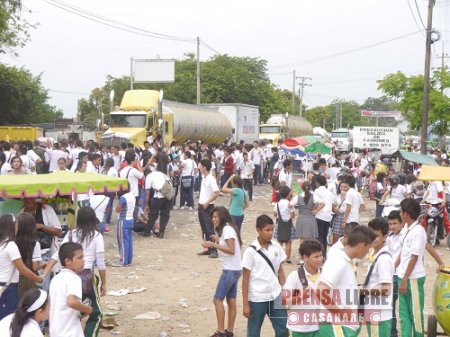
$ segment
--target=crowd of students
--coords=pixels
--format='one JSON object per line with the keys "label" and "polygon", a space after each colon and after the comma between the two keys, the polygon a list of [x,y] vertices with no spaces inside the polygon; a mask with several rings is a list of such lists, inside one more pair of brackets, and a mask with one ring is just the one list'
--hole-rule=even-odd
{"label": "crowd of students", "polygon": [[[247,318],[247,337],[259,336],[265,316],[269,317],[277,336],[358,336],[361,325],[358,309],[370,336],[397,336],[396,303],[398,295],[400,324],[403,336],[423,336],[423,317],[425,272],[423,262],[424,251],[428,250],[440,267],[444,262],[428,243],[425,231],[417,220],[420,214],[419,199],[439,192],[438,182],[421,189],[411,176],[405,188],[401,177],[383,162],[372,163],[366,152],[350,155],[344,160],[335,155],[308,160],[292,157],[271,143],[235,144],[214,147],[194,142],[178,145],[174,142],[164,152],[157,142],[146,142],[141,150],[130,143],[111,147],[77,141],[73,144],[41,143],[0,144],[0,174],[39,174],[58,171],[89,172],[128,179],[129,189],[120,194],[88,195],[77,196],[83,205],[78,212],[77,227],[67,233],[59,249],[55,240],[62,235],[61,227],[52,208],[33,199],[25,199],[23,212],[17,219],[10,215],[0,216],[0,319],[0,330],[15,337],[26,336],[25,331],[33,331],[33,336],[41,336],[42,322],[50,317],[49,336],[97,336],[102,314],[99,299],[106,291],[106,269],[103,234],[110,231],[115,196],[118,216],[116,231],[120,258],[110,264],[115,267],[126,267],[133,263],[133,231],[147,237],[164,238],[171,211],[197,208],[203,250],[198,254],[220,259],[222,272],[213,297],[217,320],[217,330],[211,337],[232,337],[237,313],[236,298],[242,277],[243,316]],[[257,238],[244,251],[240,234],[247,209],[254,198],[253,186],[270,182],[272,193],[273,214],[261,214],[256,221]],[[386,219],[381,217],[379,201],[389,197],[400,198],[400,212],[391,212]],[[361,214],[365,209],[364,192],[378,204],[376,214],[367,226],[361,223]],[[371,247],[368,271],[362,286],[356,283],[356,263],[367,256]],[[299,267],[287,276],[282,264],[292,264],[293,241],[299,239]],[[216,205],[215,201],[225,193],[232,198],[228,208]],[[83,333],[78,312],[90,315]],[[169,182],[175,196],[168,199],[162,188]],[[59,262],[61,269],[51,282],[48,275]],[[228,322],[225,326],[224,298],[228,306]],[[314,313],[321,318],[313,324],[309,320]],[[323,294],[336,293],[330,302]],[[360,294],[364,295],[366,306],[360,305]],[[42,283],[42,290],[37,291],[35,282]],[[42,256],[43,243],[48,251]]]}

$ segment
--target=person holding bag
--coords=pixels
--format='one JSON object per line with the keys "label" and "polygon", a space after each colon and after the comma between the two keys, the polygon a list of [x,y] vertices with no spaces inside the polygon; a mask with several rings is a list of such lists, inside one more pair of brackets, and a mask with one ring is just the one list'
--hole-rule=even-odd
{"label": "person holding bag", "polygon": [[279,191],[280,200],[274,207],[274,214],[277,218],[277,225],[274,236],[275,236],[281,246],[285,244],[286,259],[285,262],[289,264],[291,263],[290,256],[291,258],[291,252],[292,242],[295,238],[295,228],[293,225],[294,211],[293,207],[290,203],[291,192],[290,188],[286,186],[282,186]]}
{"label": "person holding bag", "polygon": [[194,178],[196,167],[195,161],[191,158],[192,156],[190,151],[184,151],[184,158],[181,162],[180,166],[181,174],[180,205],[180,209],[184,209],[187,202],[187,206],[192,212],[194,205]]}

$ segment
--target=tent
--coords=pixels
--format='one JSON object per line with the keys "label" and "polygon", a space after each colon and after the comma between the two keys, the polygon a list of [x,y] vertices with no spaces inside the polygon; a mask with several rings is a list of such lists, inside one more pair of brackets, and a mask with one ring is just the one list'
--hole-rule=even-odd
{"label": "tent", "polygon": [[437,164],[434,158],[430,156],[417,153],[410,152],[402,150],[398,150],[392,154],[392,157],[402,159],[415,163],[427,165],[437,166]]}
{"label": "tent", "polygon": [[329,145],[320,141],[316,141],[316,142],[311,143],[306,146],[305,147],[305,152],[310,153],[316,153],[327,154],[331,154],[333,145]]}
{"label": "tent", "polygon": [[52,197],[56,195],[68,195],[86,193],[91,190],[95,193],[114,192],[128,189],[128,181],[124,178],[112,177],[104,175],[92,173],[75,173],[63,171],[49,174],[35,175],[0,175],[0,197],[7,199],[27,197]]}
{"label": "tent", "polygon": [[424,181],[450,181],[450,167],[424,165],[423,165],[422,165],[418,179]]}

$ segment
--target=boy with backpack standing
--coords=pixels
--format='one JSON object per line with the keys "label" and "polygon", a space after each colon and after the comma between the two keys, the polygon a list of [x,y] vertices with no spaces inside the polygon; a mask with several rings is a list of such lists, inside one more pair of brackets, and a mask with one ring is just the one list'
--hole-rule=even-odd
{"label": "boy with backpack standing", "polygon": [[309,315],[312,311],[304,309],[315,309],[312,307],[309,308],[302,304],[303,302],[310,303],[314,301],[307,298],[315,295],[311,292],[305,292],[304,289],[316,289],[319,282],[320,271],[323,261],[323,251],[322,244],[316,239],[306,239],[301,244],[299,248],[300,255],[304,263],[300,264],[299,268],[290,273],[283,288],[283,291],[285,295],[283,299],[290,308],[288,311],[288,316],[287,327],[291,332],[292,337],[312,337],[316,335],[319,329],[319,324],[301,324],[308,322],[308,318],[305,314]]}

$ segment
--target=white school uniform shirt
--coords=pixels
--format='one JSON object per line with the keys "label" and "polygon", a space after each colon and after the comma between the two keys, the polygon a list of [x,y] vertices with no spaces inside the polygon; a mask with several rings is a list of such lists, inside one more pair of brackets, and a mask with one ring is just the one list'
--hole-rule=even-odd
{"label": "white school uniform shirt", "polygon": [[59,165],[58,164],[59,159],[63,158],[67,159],[67,153],[61,150],[47,149],[46,148],[46,152],[49,156],[49,172],[53,172],[58,170]]}
{"label": "white school uniform shirt", "polygon": [[101,171],[101,170],[100,166],[97,167],[93,165],[92,161],[87,161],[86,173],[100,173]]}
{"label": "white school uniform shirt", "polygon": [[76,273],[68,269],[64,268],[55,276],[50,284],[49,296],[51,300],[50,311],[50,323],[49,328],[50,336],[55,337],[82,337],[84,334],[80,320],[78,316],[79,312],[67,306],[67,299],[70,294],[76,297],[81,301],[82,297],[82,282],[80,277]]}
{"label": "white school uniform shirt", "polygon": [[118,177],[119,175],[119,174],[116,168],[115,167],[111,167],[106,174],[108,176],[114,177]]}
{"label": "white school uniform shirt", "polygon": [[[357,304],[359,300],[359,296],[355,292],[358,288],[353,263],[344,250],[336,249],[333,254],[327,253],[327,259],[323,267],[320,277],[320,281],[327,285],[332,291],[336,291],[340,298],[341,305],[336,305],[336,308],[352,310],[355,314],[357,311]],[[359,328],[359,325],[355,325],[342,323],[342,325],[347,327],[355,331]],[[347,291],[350,296],[350,298],[347,298]],[[324,306],[323,310],[327,310]]]}
{"label": "white school uniform shirt", "polygon": [[[123,194],[119,199],[119,203],[123,206],[122,207],[127,209],[120,212],[119,218],[122,220],[133,220],[134,218],[134,210],[136,202],[136,197],[135,199],[134,195],[130,192]],[[124,213],[124,217],[122,216]]]}
{"label": "white school uniform shirt", "polygon": [[86,151],[82,148],[77,147],[71,150],[70,149],[70,154],[69,156],[73,163],[78,162],[78,157],[80,152]]}
{"label": "white school uniform shirt", "polygon": [[[367,295],[368,304],[364,307],[370,312],[376,312],[381,314],[381,321],[392,320],[392,302],[393,288],[394,262],[387,246],[385,244],[374,257],[378,259],[373,269],[367,288],[370,289],[378,288],[383,284],[390,284],[389,295],[381,297],[377,300],[371,299],[371,295]],[[369,316],[365,318],[370,319],[370,313]],[[368,271],[370,268],[371,264],[369,264]],[[380,255],[383,251],[385,254]]]}
{"label": "white school uniform shirt", "polygon": [[[21,332],[20,337],[44,337],[40,329],[38,322],[31,318],[28,318]],[[13,313],[3,318],[0,322],[0,336],[5,337],[11,337],[10,330],[10,326],[15,314]]]}
{"label": "white school uniform shirt", "polygon": [[[249,301],[254,302],[266,302],[274,300],[280,295],[282,288],[277,277],[269,265],[257,251],[251,247],[248,247],[244,252],[241,264],[242,267],[250,271],[249,288]],[[277,273],[281,264],[286,259],[286,255],[282,247],[276,241],[270,241],[268,249],[262,248],[257,239],[252,242],[253,247],[254,246],[269,258]]]}
{"label": "white school uniform shirt", "polygon": [[413,270],[409,278],[414,279],[420,278],[426,276],[424,265],[423,257],[427,240],[427,235],[425,230],[417,221],[409,226],[405,225],[407,227],[401,248],[400,257],[400,263],[397,269],[398,275],[399,278],[403,278],[407,268],[409,262],[412,255],[417,255],[418,257],[417,261]]}
{"label": "white school uniform shirt", "polygon": [[[70,233],[72,233],[72,242],[76,242],[81,244],[83,248],[84,258],[85,262],[84,265],[84,269],[92,269],[96,267],[100,270],[105,270],[105,266],[104,255],[105,249],[103,236],[99,232],[95,231],[93,238],[89,241],[84,240],[83,242],[79,242],[78,231],[75,229],[68,232],[64,238],[62,243],[70,242]],[[58,252],[51,257],[58,262],[59,259]]]}
{"label": "white school uniform shirt", "polygon": [[6,240],[0,243],[0,282],[5,283],[9,282],[13,283],[17,283],[19,280],[19,273],[14,264],[13,261],[21,259],[21,255],[19,251],[18,247],[14,241],[10,241],[6,243]]}
{"label": "white school uniform shirt", "polygon": [[294,209],[293,208],[289,208],[289,204],[290,204],[289,200],[285,199],[281,199],[274,207],[273,211],[277,214],[277,219],[278,217],[278,209],[279,207],[279,212],[281,216],[281,220],[287,222],[285,221],[289,221],[291,219],[291,215],[294,211]]}
{"label": "white school uniform shirt", "polygon": [[402,200],[405,198],[405,193],[407,193],[407,189],[404,185],[398,184],[395,188],[389,187],[391,194],[391,198],[396,199],[401,201]]}
{"label": "white school uniform shirt", "polygon": [[328,249],[328,251],[327,255],[330,256],[334,253],[335,250],[344,250],[344,246],[342,242],[342,239],[344,238],[341,237]]}
{"label": "white school uniform shirt", "polygon": [[195,171],[196,165],[195,161],[193,159],[189,158],[184,160],[183,161],[182,159],[181,164],[183,167],[181,174],[181,177],[188,176],[193,176]]}
{"label": "white school uniform shirt", "polygon": [[224,252],[218,249],[218,254],[222,265],[222,269],[225,270],[242,271],[241,262],[241,252],[239,242],[236,231],[228,224],[224,226],[221,237],[220,235],[219,245],[223,246],[227,246],[226,240],[230,239],[234,239],[234,245],[235,251],[233,255]]}
{"label": "white school uniform shirt", "polygon": [[426,201],[429,201],[434,199],[438,199],[438,193],[444,191],[444,187],[441,181],[433,181],[431,182],[430,182],[427,189],[428,189],[429,193]]}
{"label": "white school uniform shirt", "polygon": [[326,205],[315,215],[316,219],[319,219],[328,222],[330,222],[332,218],[332,212],[333,196],[332,192],[328,190],[326,186],[319,186],[314,192],[313,197],[314,203],[323,203]]}
{"label": "white school uniform shirt", "polygon": [[202,185],[201,186],[199,198],[199,204],[202,205],[212,197],[214,193],[219,191],[219,187],[218,187],[216,179],[213,177],[211,173],[207,174],[209,175],[203,176],[203,178],[201,183]]}
{"label": "white school uniform shirt", "polygon": [[[290,313],[295,313],[299,315],[303,315],[308,314],[308,310],[313,310],[320,309],[320,305],[309,305],[306,307],[301,304],[308,300],[311,304],[312,299],[307,298],[300,300],[303,301],[296,305],[292,305],[288,311],[288,318],[286,327],[291,331],[299,332],[304,333],[309,332],[313,332],[319,330],[319,324],[314,324],[302,325],[295,322],[291,322],[290,317]],[[295,290],[303,291],[304,289],[302,284],[299,278],[297,269],[289,274],[283,287],[283,289],[290,292],[290,294],[293,294]],[[319,277],[314,276],[309,273],[303,265],[303,267],[308,283],[308,288],[313,289],[317,289],[319,282]],[[303,316],[303,319],[300,319],[301,322],[307,322],[310,318],[306,316]]]}
{"label": "white school uniform shirt", "polygon": [[259,146],[257,149],[255,148],[252,149],[249,154],[251,159],[255,165],[261,165],[263,153],[261,148]]}
{"label": "white school uniform shirt", "polygon": [[117,171],[121,168],[120,167],[123,160],[123,158],[120,154],[116,155],[112,154],[111,157],[113,158],[114,162],[114,167]]}
{"label": "white school uniform shirt", "polygon": [[110,198],[104,195],[93,195],[89,197],[89,203],[91,208],[94,209],[97,219],[101,222],[105,221],[104,220],[105,214]]}
{"label": "white school uniform shirt", "polygon": [[346,205],[350,205],[351,207],[350,212],[349,214],[346,222],[349,223],[354,222],[359,223],[360,217],[360,206],[364,204],[364,201],[360,193],[356,190],[354,188],[350,188],[347,192],[346,195],[346,199],[344,203]]}
{"label": "white school uniform shirt", "polygon": [[139,196],[139,191],[138,180],[142,178],[144,176],[143,172],[141,172],[134,168],[134,167],[127,166],[120,170],[119,175],[122,178],[126,178],[128,175],[128,180],[130,188],[129,190],[130,190],[135,197]]}
{"label": "white school uniform shirt", "polygon": [[154,189],[154,198],[160,198],[158,199],[164,198],[164,196],[160,191],[164,184],[168,179],[168,177],[163,173],[159,171],[153,171],[152,173],[148,174],[145,180],[145,189],[147,190]]}
{"label": "white school uniform shirt", "polygon": [[[395,263],[400,255],[401,251],[401,247],[403,242],[403,239],[407,230],[407,226],[405,224],[398,234],[391,232],[388,237],[386,241],[386,244],[394,262]],[[398,268],[394,271],[394,275],[398,275]]]}
{"label": "white school uniform shirt", "polygon": [[291,188],[292,184],[292,173],[287,171],[284,169],[282,169],[279,174],[279,181],[285,183],[285,187],[286,186],[290,188]]}
{"label": "white school uniform shirt", "polygon": [[254,164],[249,158],[247,162],[246,162],[243,160],[240,162],[239,167],[241,170],[241,178],[244,179],[253,179],[253,172],[255,168]]}

